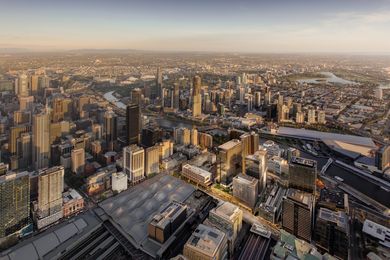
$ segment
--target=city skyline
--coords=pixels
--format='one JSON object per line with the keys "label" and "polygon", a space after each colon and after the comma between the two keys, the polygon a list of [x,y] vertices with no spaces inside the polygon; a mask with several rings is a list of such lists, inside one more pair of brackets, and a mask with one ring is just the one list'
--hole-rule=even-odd
{"label": "city skyline", "polygon": [[0,24],[4,25],[0,33],[0,49],[24,49],[34,51],[54,51],[78,49],[129,49],[163,51],[256,52],[260,53],[295,52],[327,52],[390,53],[390,1],[386,0],[368,1],[364,0],[328,1],[259,1],[248,0],[242,1],[206,1],[187,2],[174,0],[164,1],[127,1],[121,0],[112,2],[100,1],[33,1],[1,1]]}

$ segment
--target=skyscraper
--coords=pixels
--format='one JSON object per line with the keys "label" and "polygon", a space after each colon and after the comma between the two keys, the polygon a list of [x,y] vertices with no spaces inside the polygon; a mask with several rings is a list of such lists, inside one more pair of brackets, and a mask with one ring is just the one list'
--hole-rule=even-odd
{"label": "skyscraper", "polygon": [[197,117],[201,115],[201,111],[202,103],[200,89],[201,91],[201,79],[199,76],[195,76],[193,79],[193,83],[192,104],[192,111],[193,117]]}
{"label": "skyscraper", "polygon": [[128,179],[131,183],[135,184],[141,181],[145,178],[144,171],[144,149],[135,145],[129,145],[131,146],[124,147],[123,150],[123,170],[126,175],[127,175]]}
{"label": "skyscraper", "polygon": [[174,87],[173,104],[173,108],[178,109],[179,109],[180,99],[180,92],[179,85],[178,83],[174,83]]}
{"label": "skyscraper", "polygon": [[18,96],[23,97],[25,97],[30,96],[30,92],[29,85],[28,75],[24,74],[21,74],[18,79]]}
{"label": "skyscraper", "polygon": [[145,149],[145,175],[148,176],[151,174],[155,174],[159,173],[160,169],[159,169],[160,149],[160,147],[156,145]]}
{"label": "skyscraper", "polygon": [[63,204],[62,193],[64,189],[64,166],[57,166],[50,168],[46,169],[39,172],[38,181],[38,207],[37,216],[36,220],[38,229],[42,228],[59,220],[63,215],[63,211],[62,206]]}
{"label": "skyscraper", "polygon": [[162,94],[163,82],[162,72],[160,68],[160,67],[157,68],[156,79],[156,97],[162,98]]}
{"label": "skyscraper", "polygon": [[311,242],[312,229],[313,225],[314,204],[314,197],[312,194],[304,192],[294,189],[288,189],[287,193],[283,199],[282,206],[282,228],[294,235],[309,242]]}
{"label": "skyscraper", "polygon": [[72,172],[77,174],[81,174],[84,173],[85,161],[85,150],[82,148],[78,148],[80,149],[73,149],[71,152],[71,158]]}
{"label": "skyscraper", "polygon": [[109,150],[114,150],[115,145],[117,138],[117,117],[115,113],[113,111],[109,110],[104,115],[104,129],[106,145]]}
{"label": "skyscraper", "polygon": [[290,161],[289,166],[289,187],[299,189],[308,192],[315,193],[316,188],[317,170],[317,162],[313,160],[293,156]]}
{"label": "skyscraper", "polygon": [[128,145],[134,144],[138,144],[139,142],[141,125],[140,110],[140,108],[138,104],[131,104],[126,106],[126,127],[127,141]]}
{"label": "skyscraper", "polygon": [[28,172],[17,173],[11,172],[1,176],[0,177],[0,238],[7,236],[16,232],[28,225],[30,221],[29,217],[30,215],[30,180]]}
{"label": "skyscraper", "polygon": [[49,115],[46,111],[40,113],[33,116],[33,162],[36,170],[43,168],[49,167],[50,157],[50,140],[49,119]]}

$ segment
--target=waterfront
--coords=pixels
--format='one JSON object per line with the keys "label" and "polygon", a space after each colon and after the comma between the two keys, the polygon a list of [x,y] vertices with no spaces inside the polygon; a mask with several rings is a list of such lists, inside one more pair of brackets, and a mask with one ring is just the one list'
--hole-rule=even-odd
{"label": "waterfront", "polygon": [[297,80],[298,82],[303,83],[317,84],[321,83],[325,83],[344,84],[352,84],[350,85],[358,84],[358,83],[341,78],[330,72],[321,72],[319,73],[323,75],[326,77],[320,78],[315,78],[303,79]]}

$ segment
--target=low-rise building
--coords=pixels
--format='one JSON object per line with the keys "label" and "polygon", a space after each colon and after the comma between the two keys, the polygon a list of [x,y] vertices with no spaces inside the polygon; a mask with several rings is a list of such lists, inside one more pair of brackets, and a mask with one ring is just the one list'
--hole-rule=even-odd
{"label": "low-rise building", "polygon": [[209,172],[200,168],[189,164],[185,164],[182,168],[182,175],[187,178],[196,183],[203,186],[210,186],[212,183],[212,173]]}
{"label": "low-rise building", "polygon": [[127,175],[122,172],[114,172],[111,177],[112,187],[111,187],[113,191],[119,193],[127,189],[128,187]]}
{"label": "low-rise building", "polygon": [[84,200],[82,196],[75,190],[73,189],[69,189],[68,191],[63,193],[63,217],[68,217],[77,213],[81,211],[84,207]]}

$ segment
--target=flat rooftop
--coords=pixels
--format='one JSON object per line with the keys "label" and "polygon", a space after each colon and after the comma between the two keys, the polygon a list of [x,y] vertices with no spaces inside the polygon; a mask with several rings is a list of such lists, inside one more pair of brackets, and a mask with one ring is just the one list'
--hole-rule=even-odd
{"label": "flat rooftop", "polygon": [[319,218],[323,220],[335,223],[338,226],[344,229],[346,229],[348,219],[346,214],[344,213],[346,212],[338,211],[333,211],[326,208],[320,208],[318,215],[318,219]]}
{"label": "flat rooftop", "polygon": [[313,201],[313,195],[309,193],[304,192],[296,189],[291,188],[287,190],[286,197],[290,199],[303,204],[309,207],[312,207]]}
{"label": "flat rooftop", "polygon": [[187,209],[187,206],[181,203],[175,202],[170,202],[162,211],[154,216],[151,222],[154,226],[162,228],[162,229],[166,226],[173,220],[177,218],[181,213]]}
{"label": "flat rooftop", "polygon": [[235,216],[239,211],[241,211],[237,206],[229,202],[222,201],[216,208],[215,208],[210,211],[210,213],[212,212],[219,216],[223,217],[226,219],[232,220],[230,219]]}
{"label": "flat rooftop", "polygon": [[308,159],[300,157],[297,157],[293,156],[290,161],[291,164],[293,164],[307,167],[312,168],[317,168],[317,162],[313,160]]}
{"label": "flat rooftop", "polygon": [[255,178],[247,175],[241,174],[240,174],[236,176],[235,175],[234,179],[239,181],[248,185],[257,185],[255,184],[259,181]]}
{"label": "flat rooftop", "polygon": [[241,141],[237,139],[232,139],[234,140],[231,140],[219,146],[218,148],[223,150],[227,150],[231,149],[237,145],[241,145]]}
{"label": "flat rooftop", "polygon": [[154,177],[143,182],[130,189],[123,192],[100,203],[99,205],[108,216],[108,218],[126,237],[137,249],[141,249],[145,251],[149,254],[154,255],[161,247],[148,238],[148,225],[154,216],[162,211],[169,202],[175,201],[182,203],[189,197],[190,197],[195,190],[193,186],[171,176],[163,174],[159,174]]}
{"label": "flat rooftop", "polygon": [[187,242],[187,246],[188,245],[197,249],[210,256],[215,256],[216,252],[223,240],[225,236],[223,232],[218,230],[218,229],[201,224],[197,227],[197,228],[193,233]]}
{"label": "flat rooftop", "polygon": [[203,177],[208,178],[206,177],[211,178],[211,172],[209,172],[201,168],[188,164],[187,164],[183,166],[183,169],[188,169],[199,175],[201,175]]}

